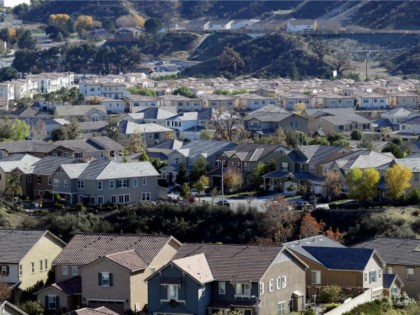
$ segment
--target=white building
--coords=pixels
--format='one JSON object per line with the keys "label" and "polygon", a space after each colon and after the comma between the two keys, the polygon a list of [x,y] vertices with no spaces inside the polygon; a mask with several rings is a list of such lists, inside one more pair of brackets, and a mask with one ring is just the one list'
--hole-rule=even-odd
{"label": "white building", "polygon": [[6,7],[13,8],[20,4],[25,4],[29,5],[31,4],[30,0],[0,0],[0,6]]}
{"label": "white building", "polygon": [[317,30],[317,22],[313,20],[309,19],[295,19],[287,22],[287,24],[286,28],[288,32],[312,32]]}

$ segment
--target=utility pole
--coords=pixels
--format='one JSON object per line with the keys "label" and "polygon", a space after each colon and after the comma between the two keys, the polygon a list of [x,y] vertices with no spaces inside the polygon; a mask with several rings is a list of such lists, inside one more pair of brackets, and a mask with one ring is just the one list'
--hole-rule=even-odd
{"label": "utility pole", "polygon": [[221,170],[221,186],[222,200],[224,203],[224,164],[222,159],[221,161],[222,165]]}

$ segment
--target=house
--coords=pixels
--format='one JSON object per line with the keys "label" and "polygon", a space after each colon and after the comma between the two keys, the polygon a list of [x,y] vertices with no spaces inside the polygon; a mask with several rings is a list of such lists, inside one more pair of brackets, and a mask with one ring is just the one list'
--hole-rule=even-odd
{"label": "house", "polygon": [[311,145],[301,146],[279,157],[276,161],[276,170],[270,173],[263,175],[265,190],[271,191],[290,192],[294,192],[298,189],[306,187],[306,190],[315,194],[323,194],[323,187],[324,175],[322,165],[328,162],[336,159],[346,153],[346,149],[336,146]]}
{"label": "house", "polygon": [[355,104],[355,98],[351,96],[347,96],[329,93],[318,93],[320,94],[315,95],[313,99],[313,107],[318,108],[354,108]]}
{"label": "house", "polygon": [[150,107],[159,107],[160,103],[159,99],[153,97],[137,95],[133,96],[133,95],[127,98],[129,106],[129,111],[130,113],[134,113]]}
{"label": "house", "polygon": [[410,181],[410,188],[413,189],[420,189],[420,155],[410,155],[406,157],[401,159],[395,159],[396,164],[398,164],[404,167],[406,167],[410,169],[412,173],[412,177]]}
{"label": "house", "polygon": [[412,117],[402,121],[399,125],[400,126],[399,129],[401,133],[406,134],[411,134],[416,135],[420,134],[420,115],[419,115]]}
{"label": "house", "polygon": [[396,274],[385,274],[387,273],[383,274],[383,284],[384,290],[383,292],[384,296],[391,298],[395,298],[399,296],[403,291],[404,284],[400,277]]}
{"label": "house", "polygon": [[70,203],[78,202],[91,205],[114,204],[122,204],[135,203],[143,201],[153,201],[160,197],[160,188],[157,182],[159,174],[150,162],[142,162],[120,163],[109,160],[97,160],[87,163],[67,164],[63,162],[50,178],[53,183],[52,191],[54,195],[58,195],[64,200]]}
{"label": "house", "polygon": [[329,134],[339,132],[350,132],[354,130],[367,131],[371,130],[371,121],[356,113],[352,109],[342,108],[337,108],[333,109],[307,109],[301,114],[309,119],[308,126],[308,132],[313,135],[317,130],[321,129],[325,134]]}
{"label": "house", "polygon": [[404,92],[399,92],[397,93],[393,93],[388,97],[389,99],[389,105],[392,107],[416,109],[418,109],[418,105],[420,100],[418,95],[414,93]]}
{"label": "house", "polygon": [[177,138],[182,139],[196,140],[200,139],[200,133],[210,121],[213,116],[213,109],[208,109],[198,112],[183,112],[168,118],[166,121],[166,125],[167,127],[175,130],[177,134]]}
{"label": "house", "polygon": [[58,118],[63,118],[69,121],[73,118],[77,119],[79,121],[93,121],[108,120],[107,110],[104,105],[70,105],[66,106],[62,106],[56,107],[54,115]]}
{"label": "house", "polygon": [[52,263],[66,245],[63,241],[49,231],[7,230],[2,229],[0,232],[0,269],[2,282],[9,284],[9,286],[14,288],[18,287],[21,291],[29,288],[41,281],[45,282],[48,277],[48,273],[51,269]]}
{"label": "house", "polygon": [[96,159],[114,159],[119,157],[120,153],[124,151],[124,147],[117,142],[106,136],[99,136],[97,137],[90,137],[86,139],[65,140],[57,141],[54,143],[63,147],[68,148],[74,152],[74,157],[87,160]]}
{"label": "house", "polygon": [[4,301],[0,303],[0,314],[5,315],[28,315],[27,313],[23,311],[19,308],[11,303],[7,301]]}
{"label": "house", "polygon": [[381,255],[386,265],[385,269],[387,274],[397,274],[404,284],[403,290],[406,291],[409,296],[416,299],[420,299],[420,240],[412,239],[381,237],[355,245],[355,248],[373,249]]}
{"label": "house", "polygon": [[176,113],[167,110],[161,107],[150,107],[148,108],[143,108],[139,111],[136,112],[128,113],[121,118],[123,120],[131,121],[139,124],[154,123],[164,126],[166,126],[166,120],[177,115]]}
{"label": "house", "polygon": [[126,108],[126,104],[124,100],[108,98],[101,98],[99,102],[101,105],[105,106],[107,113],[112,114],[118,114],[128,112],[128,108]]}
{"label": "house", "polygon": [[204,103],[205,107],[210,108],[220,108],[224,107],[229,109],[233,109],[238,107],[238,98],[234,96],[225,95],[211,94],[210,95],[206,95],[201,97],[204,101]]}
{"label": "house", "polygon": [[306,108],[309,108],[311,104],[311,96],[306,94],[300,93],[296,93],[279,92],[277,95],[279,99],[280,103],[280,106],[285,109],[291,111],[295,109],[296,104],[304,104]]}
{"label": "house", "polygon": [[159,125],[155,123],[139,124],[131,121],[121,120],[118,124],[120,135],[120,142],[125,145],[129,144],[130,139],[137,135],[141,135],[144,142],[148,145],[152,145],[167,140],[175,138],[175,132],[171,129],[164,126]]}
{"label": "house", "polygon": [[292,19],[287,22],[286,29],[289,32],[310,32],[317,31],[318,27],[318,23],[314,20],[308,19]]}
{"label": "house", "polygon": [[275,105],[277,104],[277,100],[275,97],[271,97],[263,96],[256,94],[242,94],[238,96],[238,107],[245,110],[256,110],[261,108],[267,105]]}
{"label": "house", "polygon": [[244,314],[287,314],[294,311],[302,311],[305,305],[305,264],[287,249],[281,246],[216,245],[206,244],[183,244],[173,259],[154,273],[148,279],[148,314],[195,314],[199,315],[214,314],[228,310],[236,310]]}
{"label": "house", "polygon": [[67,148],[64,148],[55,144],[39,140],[23,140],[21,141],[6,141],[0,142],[0,157],[3,158],[9,155],[14,154],[30,154],[37,157],[41,158],[47,156],[73,156],[73,151]]}
{"label": "house", "polygon": [[115,39],[121,41],[131,40],[135,40],[138,39],[142,32],[141,28],[137,27],[125,27],[117,30],[116,29],[115,35]]}
{"label": "house", "polygon": [[308,133],[308,119],[305,117],[285,110],[279,107],[269,105],[249,113],[245,116],[243,121],[245,129],[253,134],[253,138],[258,138],[275,133],[278,128],[287,129],[291,129]]}
{"label": "house", "polygon": [[221,153],[215,166],[216,168],[210,173],[213,186],[217,186],[220,187],[222,174],[222,162],[223,164],[224,171],[229,170],[237,170],[242,176],[244,185],[249,185],[251,177],[252,171],[257,167],[258,163],[266,163],[277,159],[288,152],[286,148],[280,145],[259,143],[238,143],[235,147],[226,149]]}
{"label": "house", "polygon": [[193,140],[193,141],[185,143],[181,147],[174,150],[168,154],[168,165],[161,168],[161,178],[165,180],[169,184],[175,183],[179,167],[181,163],[185,163],[187,170],[191,170],[196,160],[200,158],[205,158],[211,169],[217,163],[216,161],[223,151],[232,149],[236,146],[233,142],[210,140]]}
{"label": "house", "polygon": [[385,109],[389,107],[388,98],[386,95],[384,95],[376,93],[354,93],[354,96],[356,100],[356,107],[359,109],[367,110],[376,109]]}
{"label": "house", "polygon": [[398,125],[403,121],[413,116],[413,112],[404,108],[399,107],[388,111],[381,113],[381,118],[383,118],[387,119],[394,125]]}
{"label": "house", "polygon": [[383,285],[383,271],[384,263],[378,252],[372,249],[362,248],[348,248],[322,235],[283,244],[289,249],[297,255],[308,267],[306,270],[306,280],[307,296],[318,295],[324,286],[336,285],[344,289],[359,292],[368,289],[372,289],[372,298],[378,297],[382,295]]}
{"label": "house", "polygon": [[[90,308],[106,307],[119,314],[123,314],[128,311],[139,312],[147,305],[147,287],[145,280],[148,276],[171,260],[181,245],[179,241],[170,236],[161,235],[131,234],[76,234],[70,241],[59,256],[54,260],[56,283],[38,292],[37,297],[38,302],[48,309],[62,309],[73,310],[82,304]],[[59,291],[56,287],[73,280],[76,288],[78,280],[81,286],[67,292]],[[49,300],[54,302],[46,304]]]}
{"label": "house", "polygon": [[161,105],[166,106],[174,106],[177,108],[177,112],[200,111],[204,109],[204,103],[202,99],[196,98],[191,98],[180,95],[166,95],[159,97],[159,98]]}
{"label": "house", "polygon": [[179,140],[173,139],[165,141],[164,141],[153,146],[149,147],[146,149],[147,155],[151,158],[157,158],[162,161],[168,161],[168,158],[171,153],[175,150],[181,149],[183,145],[183,142]]}
{"label": "house", "polygon": [[101,84],[101,96],[106,98],[117,99],[123,99],[128,93],[126,90],[127,87],[126,84],[122,83],[107,82]]}

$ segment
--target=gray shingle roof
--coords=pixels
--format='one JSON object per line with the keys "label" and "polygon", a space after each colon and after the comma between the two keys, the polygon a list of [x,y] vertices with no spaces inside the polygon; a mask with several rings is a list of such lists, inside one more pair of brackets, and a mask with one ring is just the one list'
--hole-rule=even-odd
{"label": "gray shingle roof", "polygon": [[84,265],[92,262],[107,255],[118,253],[124,251],[134,250],[138,255],[146,264],[150,264],[153,259],[172,238],[171,236],[158,235],[132,234],[76,234],[59,255],[53,263],[57,265]]}
{"label": "gray shingle roof", "polygon": [[41,237],[46,236],[50,237],[63,246],[66,244],[50,233],[51,232],[45,231],[33,231],[11,230],[0,230],[0,263],[19,263],[20,261],[34,245]]}
{"label": "gray shingle roof", "polygon": [[33,152],[42,153],[47,153],[57,148],[57,145],[49,143],[39,140],[25,140],[21,141],[0,142],[0,150],[6,150],[9,154],[14,153],[29,153]]}
{"label": "gray shingle roof", "polygon": [[387,264],[392,264],[412,266],[420,266],[420,240],[416,239],[390,238],[383,237],[379,237],[379,238],[369,241],[355,245],[356,248],[368,248],[375,249],[382,257]]}
{"label": "gray shingle roof", "polygon": [[173,259],[177,259],[194,255],[204,253],[212,273],[215,280],[235,281],[239,282],[244,281],[259,281],[272,262],[282,249],[282,246],[258,246],[236,245],[223,245],[201,244],[196,243],[194,244],[183,244]]}
{"label": "gray shingle roof", "polygon": [[47,156],[35,163],[33,173],[37,175],[52,175],[61,164],[68,164],[75,163],[77,159],[70,157],[61,157]]}

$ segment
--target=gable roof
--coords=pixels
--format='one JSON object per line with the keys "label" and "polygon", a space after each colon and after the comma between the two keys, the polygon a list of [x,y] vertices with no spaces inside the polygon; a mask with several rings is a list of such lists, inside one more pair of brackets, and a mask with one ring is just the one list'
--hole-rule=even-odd
{"label": "gable roof", "polygon": [[96,160],[89,163],[82,171],[79,176],[80,179],[91,180],[101,180],[123,178],[141,177],[154,176],[159,176],[159,173],[149,161],[137,162],[124,163],[120,163],[110,160]]}
{"label": "gable roof", "polygon": [[96,112],[100,112],[101,114],[106,115],[107,114],[106,110],[105,105],[69,105],[67,106],[57,106],[55,109],[55,115],[58,116],[62,117],[71,116],[87,116]]}
{"label": "gable roof", "polygon": [[145,269],[147,265],[141,257],[137,254],[135,250],[130,250],[128,251],[120,252],[106,255],[105,258],[116,263],[129,270],[132,272]]}
{"label": "gable roof", "polygon": [[204,254],[202,253],[195,255],[186,257],[173,260],[172,264],[174,264],[189,275],[199,283],[202,284],[214,281],[214,279],[211,270]]}
{"label": "gable roof", "polygon": [[33,170],[35,163],[37,163],[40,159],[40,158],[33,156],[29,154],[23,154],[19,153],[21,154],[14,154],[10,155],[5,158],[0,160],[0,168],[6,173],[10,172],[16,169],[20,170],[22,173],[26,174],[30,174]]}
{"label": "gable roof", "polygon": [[47,237],[51,240],[63,247],[65,246],[65,243],[60,239],[48,231],[34,231],[12,230],[0,230],[0,263],[19,263],[20,261],[28,252],[43,236]]}
{"label": "gable roof", "polygon": [[[327,160],[331,160],[335,154],[343,150],[343,148],[338,146],[313,145],[312,145],[308,145],[304,146],[299,146],[297,151],[291,151],[288,155],[292,160],[298,162],[302,162],[314,164]],[[304,158],[302,160],[302,154]]]}
{"label": "gable roof", "polygon": [[121,120],[118,124],[118,126],[120,133],[125,134],[133,134],[138,133],[142,134],[147,133],[173,132],[173,130],[164,126],[154,123],[140,124],[130,121],[125,120]]}
{"label": "gable roof", "polygon": [[4,150],[10,154],[15,153],[42,153],[46,154],[52,151],[58,147],[57,145],[39,140],[23,140],[21,141],[6,141],[0,142],[0,150]]}
{"label": "gable roof", "polygon": [[181,154],[186,157],[190,157],[193,158],[199,156],[209,157],[222,151],[228,149],[232,148],[237,145],[232,142],[225,141],[209,140],[194,140],[190,142],[183,144],[182,148],[177,150]]}
{"label": "gable roof", "polygon": [[376,168],[376,167],[385,166],[388,164],[393,162],[394,160],[392,153],[379,153],[374,151],[366,150],[361,149],[336,160],[335,162],[340,169],[347,170],[355,168],[359,168],[363,169],[371,167]]}
{"label": "gable roof", "polygon": [[[179,244],[177,240],[171,236],[159,235],[135,234],[105,234],[93,233],[91,234],[76,234],[54,261],[54,264],[81,265],[89,264],[98,259],[108,255],[131,250],[135,251],[140,258],[148,265],[162,249],[167,244],[172,240]],[[114,261],[120,261],[120,257],[113,256]]]}
{"label": "gable roof", "polygon": [[275,151],[282,151],[286,153],[289,151],[282,146],[274,144],[254,143],[240,143],[232,150],[225,152],[227,156],[232,157],[234,154],[239,160],[244,161],[255,162],[260,161],[271,153]]}
{"label": "gable roof", "polygon": [[403,283],[400,277],[396,274],[383,274],[383,287],[387,289],[390,289],[392,285],[395,282],[393,281],[398,282],[398,286],[403,287]]}
{"label": "gable roof", "polygon": [[50,289],[48,288],[53,288],[58,290],[66,294],[67,295],[72,295],[81,294],[81,278],[80,276],[76,276],[57,283],[54,283],[49,286],[42,288],[35,293],[37,294],[43,291]]}
{"label": "gable roof", "polygon": [[374,253],[374,250],[370,249],[360,248],[355,248],[323,247],[307,246],[303,246],[303,249],[313,256],[317,261],[328,269],[339,270],[349,270],[362,271],[366,266],[368,262]]}
{"label": "gable roof", "polygon": [[16,306],[11,303],[7,301],[4,301],[0,303],[0,314],[4,314],[19,315],[28,315],[28,314]]}
{"label": "gable roof", "polygon": [[361,243],[354,246],[356,248],[366,248],[375,249],[382,257],[384,261],[388,264],[405,265],[420,266],[420,239],[394,238],[384,237],[380,237],[373,240]]}
{"label": "gable roof", "polygon": [[69,164],[74,163],[78,160],[76,158],[68,157],[62,157],[46,156],[34,164],[34,166],[33,173],[37,175],[52,175],[57,169],[61,164]]}
{"label": "gable roof", "polygon": [[66,313],[65,315],[117,315],[119,314],[103,306],[96,308],[95,309],[86,307]]}
{"label": "gable roof", "polygon": [[282,246],[258,246],[236,245],[220,245],[191,243],[183,244],[175,256],[174,260],[203,253],[204,254],[214,279],[218,281],[222,280],[235,282],[248,281],[259,281],[274,260],[282,249]]}

